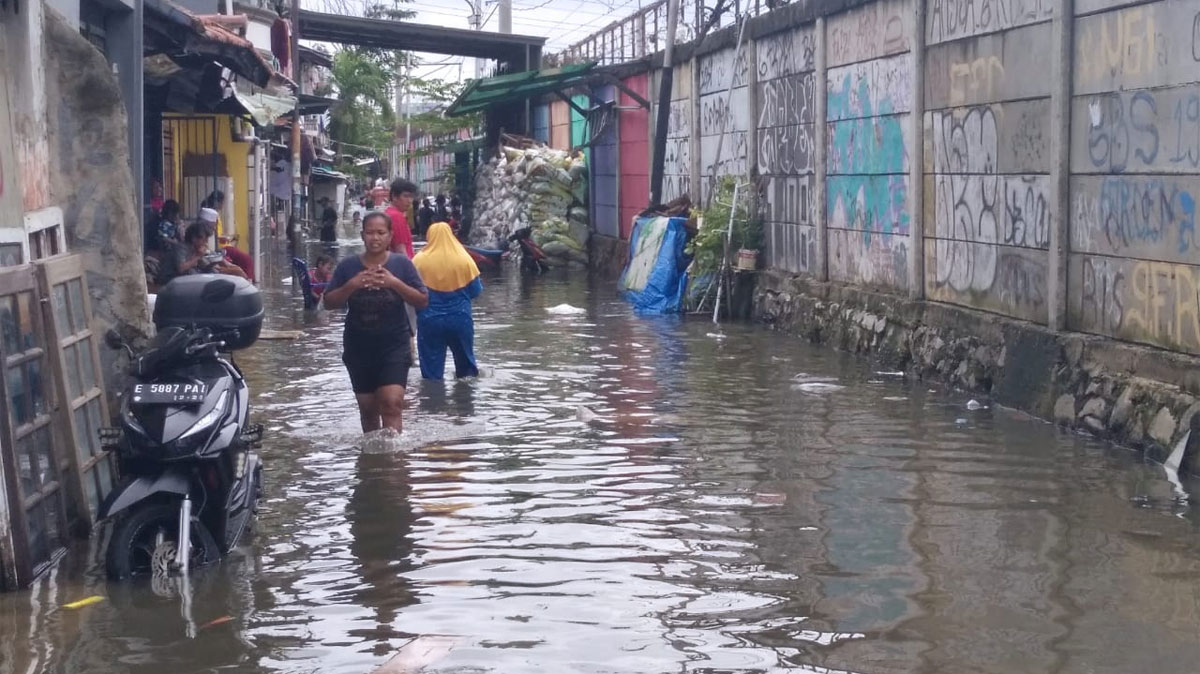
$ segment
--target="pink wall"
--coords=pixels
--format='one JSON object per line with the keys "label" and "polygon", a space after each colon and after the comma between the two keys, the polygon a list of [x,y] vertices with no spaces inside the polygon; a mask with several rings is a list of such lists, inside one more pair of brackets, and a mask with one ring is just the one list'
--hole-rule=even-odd
{"label": "pink wall", "polygon": [[555,100],[550,105],[551,140],[550,144],[553,148],[565,150],[570,149],[570,109],[567,103],[561,100]]}
{"label": "pink wall", "polygon": [[[620,169],[619,228],[621,238],[626,240],[630,238],[633,217],[648,205],[650,164],[649,123],[649,112],[624,92],[619,92],[618,107],[625,108],[619,112],[619,165]],[[648,98],[648,75],[642,74],[623,80],[624,85],[644,98]]]}

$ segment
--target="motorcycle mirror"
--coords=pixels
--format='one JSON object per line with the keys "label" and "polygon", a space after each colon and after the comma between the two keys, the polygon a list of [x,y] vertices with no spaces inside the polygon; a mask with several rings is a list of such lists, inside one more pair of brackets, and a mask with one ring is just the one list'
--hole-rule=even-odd
{"label": "motorcycle mirror", "polygon": [[104,337],[104,341],[107,346],[112,349],[117,350],[121,349],[125,347],[124,341],[118,332],[115,329],[111,328],[106,331]]}

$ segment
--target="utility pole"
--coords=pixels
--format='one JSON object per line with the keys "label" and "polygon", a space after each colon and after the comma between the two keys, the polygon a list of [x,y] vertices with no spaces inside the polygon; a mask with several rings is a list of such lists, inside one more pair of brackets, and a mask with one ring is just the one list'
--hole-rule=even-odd
{"label": "utility pole", "polygon": [[[473,30],[480,31],[482,28],[482,4],[483,0],[466,0],[471,7],[472,12],[470,16],[470,23]],[[484,68],[484,60],[479,57],[475,57],[475,79],[482,79]]]}
{"label": "utility pole", "polygon": [[667,31],[655,127],[650,190],[650,205],[661,204],[665,163],[666,137],[669,120],[671,97],[673,82],[673,56],[679,9],[679,0],[668,0]]}
{"label": "utility pole", "polygon": [[[299,241],[303,240],[300,230],[301,202],[301,120],[299,100],[293,111],[292,118],[291,148],[292,194],[291,212],[289,218],[294,223],[293,236],[293,243],[296,247],[296,253],[300,252]],[[291,53],[292,77],[298,88],[297,97],[300,93],[301,81],[299,51],[299,22],[300,0],[291,0],[290,20],[291,24]]]}
{"label": "utility pole", "polygon": [[498,16],[499,24],[499,32],[503,34],[512,34],[512,5],[511,0],[499,0]]}
{"label": "utility pole", "polygon": [[410,121],[411,93],[409,90],[409,75],[411,66],[406,59],[405,68],[404,79],[402,83],[403,90],[403,105],[402,112],[405,126],[404,147],[405,158],[404,163],[405,168],[404,177],[411,180],[412,169],[411,164],[411,125]]}

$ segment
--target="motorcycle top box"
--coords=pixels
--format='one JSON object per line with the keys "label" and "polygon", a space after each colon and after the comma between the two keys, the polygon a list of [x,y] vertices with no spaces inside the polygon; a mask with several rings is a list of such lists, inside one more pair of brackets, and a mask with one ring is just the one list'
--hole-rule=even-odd
{"label": "motorcycle top box", "polygon": [[157,295],[154,310],[154,323],[159,330],[170,327],[195,328],[207,328],[220,335],[227,349],[234,350],[247,348],[257,340],[261,330],[264,314],[263,303],[260,291],[250,281],[234,276],[215,274],[197,274],[178,277],[166,284]]}

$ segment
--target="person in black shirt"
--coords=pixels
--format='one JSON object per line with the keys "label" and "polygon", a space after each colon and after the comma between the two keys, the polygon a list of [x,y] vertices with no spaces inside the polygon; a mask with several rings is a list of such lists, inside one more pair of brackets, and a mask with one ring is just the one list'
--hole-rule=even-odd
{"label": "person in black shirt", "polygon": [[336,268],[324,294],[324,305],[329,309],[348,307],[343,339],[343,357],[359,407],[360,419],[364,433],[387,427],[402,432],[402,416],[408,373],[412,364],[411,333],[406,303],[419,310],[427,307],[428,299],[426,288],[411,260],[406,255],[390,253],[391,219],[387,214],[376,211],[364,217],[362,235],[366,250],[363,254],[343,259]]}

